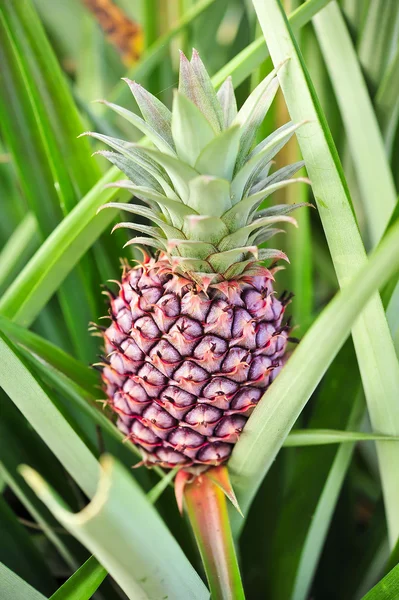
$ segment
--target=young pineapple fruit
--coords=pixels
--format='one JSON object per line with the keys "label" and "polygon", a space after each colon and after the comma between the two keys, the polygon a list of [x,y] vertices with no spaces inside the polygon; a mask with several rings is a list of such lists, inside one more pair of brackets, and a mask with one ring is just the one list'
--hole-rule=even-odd
{"label": "young pineapple fruit", "polygon": [[108,204],[152,221],[153,225],[131,222],[119,224],[142,233],[128,243],[155,248],[154,258],[145,254],[143,262],[132,268],[125,266],[117,297],[111,297],[110,308],[111,324],[104,332],[106,359],[102,374],[109,403],[118,415],[117,425],[142,452],[146,465],[157,464],[165,468],[180,467],[197,472],[227,461],[248,417],[283,365],[288,333],[283,318],[287,298],[277,298],[273,289],[273,274],[263,263],[286,258],[282,251],[257,248],[279,231],[274,225],[280,221],[296,222],[287,215],[295,206],[271,206],[263,209],[263,201],[274,191],[298,180],[289,179],[303,164],[298,162],[269,174],[273,158],[298,127],[289,122],[253,148],[257,131],[279,87],[274,71],[254,91],[238,113],[231,79],[227,79],[217,94],[198,55],[194,50],[191,61],[181,54],[179,88],[175,93],[172,113],[156,98],[133,81],[127,81],[144,119],[118,106],[105,103],[140,129],[152,144],[139,145],[98,134],[90,134],[109,145],[115,152],[103,151],[103,155],[128,176],[129,180],[118,182],[117,186],[128,190],[145,204]]}

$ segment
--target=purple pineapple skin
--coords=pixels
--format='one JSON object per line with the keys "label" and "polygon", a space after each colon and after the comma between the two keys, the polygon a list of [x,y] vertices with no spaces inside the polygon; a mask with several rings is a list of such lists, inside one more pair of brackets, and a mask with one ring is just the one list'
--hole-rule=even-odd
{"label": "purple pineapple skin", "polygon": [[260,274],[236,281],[208,287],[206,291],[199,291],[195,283],[168,271],[164,261],[149,259],[143,264],[124,271],[118,296],[111,298],[110,314],[112,322],[104,334],[107,363],[101,373],[110,405],[118,415],[117,426],[142,452],[145,463],[149,466],[156,464],[165,468],[181,467],[190,470],[203,470],[226,462],[250,414],[283,365],[289,329],[282,324],[285,302],[277,299],[273,291],[271,274],[260,268]]}

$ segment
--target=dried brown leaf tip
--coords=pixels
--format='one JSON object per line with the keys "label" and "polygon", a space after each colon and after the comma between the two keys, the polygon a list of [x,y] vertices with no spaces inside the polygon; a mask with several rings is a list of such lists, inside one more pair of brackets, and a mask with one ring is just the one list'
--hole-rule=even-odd
{"label": "dried brown leaf tip", "polygon": [[140,24],[130,19],[120,7],[111,0],[83,0],[83,2],[95,17],[109,42],[114,46],[121,56],[124,63],[129,66],[135,63],[140,58],[143,51],[143,32]]}

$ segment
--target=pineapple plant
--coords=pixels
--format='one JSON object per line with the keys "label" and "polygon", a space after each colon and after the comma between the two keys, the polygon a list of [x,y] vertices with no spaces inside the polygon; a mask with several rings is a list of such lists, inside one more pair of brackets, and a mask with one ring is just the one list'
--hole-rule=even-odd
{"label": "pineapple plant", "polygon": [[278,83],[275,70],[259,84],[238,112],[231,79],[227,79],[216,94],[198,53],[194,50],[190,61],[181,52],[179,82],[171,113],[159,100],[133,81],[127,81],[144,119],[116,105],[106,102],[109,107],[130,121],[146,134],[152,145],[134,144],[99,134],[90,134],[109,145],[113,150],[100,152],[130,178],[115,184],[130,191],[145,204],[108,204],[152,221],[156,225],[128,222],[117,225],[135,230],[144,235],[130,239],[129,244],[147,246],[156,251],[154,257],[143,251],[144,259],[132,267],[125,263],[118,294],[110,293],[110,326],[103,330],[106,357],[103,365],[102,376],[109,404],[117,414],[117,426],[141,450],[145,464],[170,468],[179,467],[197,473],[226,462],[250,414],[284,364],[290,327],[284,320],[285,307],[292,296],[286,293],[278,298],[273,288],[274,273],[279,269],[275,262],[288,259],[280,250],[257,247],[281,231],[275,227],[278,222],[296,222],[287,214],[297,206],[285,205],[264,206],[264,200],[276,190],[300,179],[289,178],[303,165],[298,162],[270,173],[274,156],[292,136],[297,126],[289,122],[255,146],[256,133],[277,91]]}
{"label": "pineapple plant", "polygon": [[[103,48],[104,34],[79,1],[54,12],[51,0],[1,0],[0,5],[0,185],[3,195],[0,241],[0,408],[0,532],[0,596],[3,600],[58,598],[138,599],[317,598],[339,597],[346,600],[399,597],[398,538],[398,415],[399,365],[395,351],[398,329],[395,309],[399,243],[396,165],[398,161],[395,78],[398,8],[395,3],[376,3],[356,15],[347,2],[310,1],[299,3],[286,20],[281,0],[239,0],[236,7],[208,0],[180,3],[151,1],[134,3],[125,12],[143,26],[144,53],[127,71],[119,58]],[[272,156],[298,126],[288,124],[259,145],[265,127],[257,128],[278,86],[274,71],[248,99],[253,82],[268,74],[274,63],[283,94],[266,117],[272,131],[289,119],[306,123],[298,132],[298,140],[277,157],[280,166],[304,158],[312,186],[290,186],[296,165],[279,172]],[[231,74],[241,111],[236,110],[230,81],[215,95],[196,52],[190,62],[182,55],[180,88],[172,105],[170,91],[176,84],[174,53],[175,44],[198,47],[216,88]],[[94,340],[87,333],[87,322],[97,322],[104,309],[99,292],[101,281],[120,281],[110,294],[110,325]],[[98,403],[99,374],[89,366],[104,343],[103,378],[120,432]],[[97,137],[110,145],[111,168],[91,157],[91,140],[76,138],[87,128],[116,138]],[[295,290],[294,321],[302,326],[300,345],[288,360],[291,333],[286,307],[291,298],[273,291],[275,276],[277,288]],[[319,211],[298,210],[298,231],[293,230],[290,209],[270,205],[268,194],[287,185],[276,203],[301,204],[313,199]],[[292,262],[286,275],[278,272],[286,258],[271,240],[280,222],[289,226],[289,239],[284,248]],[[130,82],[143,118],[115,105],[127,106],[130,88],[118,80],[123,76],[142,82],[157,98]],[[125,263],[121,282],[118,260],[130,229],[138,231],[130,249],[139,263]],[[110,237],[111,222],[133,195],[127,226]],[[89,108],[98,91],[114,103],[115,114]],[[376,441],[378,461],[362,448],[364,440]],[[356,201],[352,209],[345,178],[347,167]],[[228,510],[233,488],[242,514]],[[149,469],[129,469],[140,453]],[[209,407],[217,419],[192,420]],[[139,146],[119,139],[137,140],[137,127],[147,137]],[[176,511],[172,481],[186,519]],[[264,35],[255,40],[255,12]],[[116,208],[96,214],[100,206],[118,201]],[[104,184],[128,179],[109,190]],[[339,350],[352,330],[353,341]],[[371,418],[368,426],[362,392]],[[338,156],[346,156],[343,173]]]}

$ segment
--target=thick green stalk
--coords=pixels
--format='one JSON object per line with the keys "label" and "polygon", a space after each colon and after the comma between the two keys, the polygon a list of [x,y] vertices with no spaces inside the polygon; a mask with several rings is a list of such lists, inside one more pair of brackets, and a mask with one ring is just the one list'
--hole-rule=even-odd
{"label": "thick green stalk", "polygon": [[211,593],[212,600],[241,600],[245,598],[232,536],[226,504],[226,497],[221,488],[205,475],[202,475],[186,486],[184,493],[188,515],[194,532],[206,573]]}

